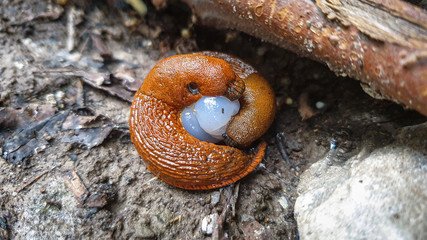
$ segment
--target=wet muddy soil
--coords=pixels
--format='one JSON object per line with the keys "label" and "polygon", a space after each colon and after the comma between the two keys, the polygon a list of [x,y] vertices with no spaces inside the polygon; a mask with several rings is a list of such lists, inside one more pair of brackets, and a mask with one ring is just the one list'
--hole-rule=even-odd
{"label": "wet muddy soil", "polygon": [[[220,31],[199,26],[186,5],[175,3],[158,12],[149,4],[147,16],[142,18],[128,6],[123,4],[109,6],[98,0],[85,5],[59,5],[54,1],[29,1],[0,2],[0,152],[0,239],[211,239],[213,234],[232,239],[298,239],[298,229],[293,213],[300,174],[312,163],[329,153],[338,162],[343,162],[367,146],[383,146],[389,144],[396,129],[426,121],[425,117],[391,102],[372,99],[361,88],[358,81],[335,76],[327,67],[236,31]],[[268,144],[266,156],[257,169],[233,186],[209,191],[186,191],[167,185],[147,170],[129,138],[128,119],[132,95],[147,73],[159,59],[172,55],[204,50],[219,51],[235,55],[252,64],[270,81],[276,93],[278,110],[273,126],[263,138]],[[229,209],[220,225],[215,224],[225,209]]]}

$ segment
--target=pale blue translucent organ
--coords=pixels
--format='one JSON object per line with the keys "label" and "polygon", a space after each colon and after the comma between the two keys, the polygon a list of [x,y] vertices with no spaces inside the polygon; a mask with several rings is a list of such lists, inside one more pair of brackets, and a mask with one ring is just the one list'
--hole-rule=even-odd
{"label": "pale blue translucent organ", "polygon": [[239,100],[232,101],[222,96],[220,97],[203,97],[194,104],[184,109],[181,115],[181,120],[185,129],[193,136],[202,141],[204,141],[216,143],[222,140],[228,124],[233,116],[237,114],[240,108]]}
{"label": "pale blue translucent organ", "polygon": [[181,115],[181,120],[184,128],[189,134],[198,139],[202,141],[210,142],[215,143],[219,142],[220,140],[214,138],[204,131],[200,126],[195,114],[194,108],[194,104],[193,107],[188,107],[184,109]]}

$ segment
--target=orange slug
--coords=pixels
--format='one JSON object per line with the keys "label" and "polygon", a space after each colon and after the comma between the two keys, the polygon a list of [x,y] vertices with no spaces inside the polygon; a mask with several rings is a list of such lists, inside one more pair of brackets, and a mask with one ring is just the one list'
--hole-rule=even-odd
{"label": "orange slug", "polygon": [[131,137],[137,151],[145,162],[148,169],[159,178],[169,184],[180,188],[194,190],[219,188],[230,184],[242,178],[251,172],[261,161],[265,153],[266,143],[262,142],[258,145],[255,154],[230,146],[220,145],[199,140],[191,135],[184,129],[181,120],[181,112],[187,107],[195,103],[204,96],[215,97],[224,96],[231,100],[239,99],[241,107],[239,113],[233,117],[227,128],[227,138],[239,146],[248,146],[266,131],[274,118],[275,110],[274,94],[265,79],[260,76],[253,68],[239,59],[225,54],[209,52],[173,56],[162,60],[149,72],[141,87],[136,93],[132,104],[129,122]]}
{"label": "orange slug", "polygon": [[213,52],[201,52],[201,54],[222,59],[229,63],[234,72],[242,79],[244,80],[245,86],[245,90],[243,96],[239,99],[240,103],[240,111],[231,121],[228,126],[226,131],[227,135],[241,147],[248,147],[265,133],[273,122],[276,110],[275,98],[275,94],[268,81],[264,78],[251,66],[240,59],[223,53]]}

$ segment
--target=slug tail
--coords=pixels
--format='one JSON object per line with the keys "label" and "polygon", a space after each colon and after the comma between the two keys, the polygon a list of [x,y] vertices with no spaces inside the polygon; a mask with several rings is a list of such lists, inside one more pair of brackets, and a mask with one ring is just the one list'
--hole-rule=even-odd
{"label": "slug tail", "polygon": [[244,171],[240,174],[230,179],[219,184],[214,184],[203,186],[197,186],[188,188],[186,189],[197,190],[205,190],[214,189],[226,186],[231,184],[241,179],[247,175],[255,169],[260,163],[263,159],[266,150],[267,144],[265,141],[263,141],[257,145],[257,151],[255,155],[252,155],[252,163],[247,167],[245,171]]}
{"label": "slug tail", "polygon": [[267,145],[268,144],[264,141],[260,142],[257,147],[257,152],[254,157],[253,160],[253,161],[249,168],[249,172],[248,173],[252,171],[259,165],[263,158],[264,157]]}
{"label": "slug tail", "polygon": [[236,181],[239,180],[247,175],[251,172],[260,164],[263,159],[266,150],[267,144],[265,141],[260,142],[257,147],[257,152],[252,158],[252,162],[244,172],[238,176],[238,179],[234,181]]}

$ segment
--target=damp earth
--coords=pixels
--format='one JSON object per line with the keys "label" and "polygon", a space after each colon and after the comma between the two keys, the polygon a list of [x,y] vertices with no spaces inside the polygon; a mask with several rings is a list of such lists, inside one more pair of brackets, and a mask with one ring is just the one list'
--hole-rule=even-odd
{"label": "damp earth", "polygon": [[[340,188],[349,189],[362,181],[365,189],[378,188],[383,192],[391,188],[386,176],[370,181],[371,165],[381,177],[381,169],[402,174],[400,167],[409,174],[401,178],[402,189],[409,186],[404,194],[414,196],[408,200],[397,193],[380,195],[387,199],[395,199],[426,213],[425,194],[427,184],[425,126],[426,118],[393,102],[373,99],[363,91],[358,81],[337,76],[325,66],[239,32],[200,27],[185,4],[173,3],[159,11],[149,4],[146,16],[142,17],[127,4],[107,5],[102,1],[94,1],[87,4],[61,6],[55,1],[29,1],[0,2],[0,169],[0,239],[216,239],[297,239],[314,230],[312,213],[323,213],[316,206],[333,209],[327,201]],[[171,55],[207,50],[223,52],[234,55],[250,63],[271,83],[277,97],[277,115],[271,128],[263,138],[268,144],[265,158],[256,170],[233,186],[207,191],[187,191],[168,185],[149,172],[130,141],[128,119],[132,97],[148,72],[158,60]],[[416,238],[425,226],[425,216],[406,224],[405,207],[391,213],[394,230],[408,229],[407,239]],[[387,160],[394,159],[396,149],[410,160],[396,165],[384,160],[372,160],[371,155],[387,156]],[[299,198],[307,194],[325,202],[306,205],[307,199],[295,205]],[[325,224],[334,231],[338,231],[338,215]],[[391,200],[378,207],[400,206]],[[340,202],[335,206],[349,206],[340,198]],[[350,171],[358,166],[362,167],[356,174]],[[360,178],[352,184],[352,175]],[[372,217],[374,225],[382,221]]]}

